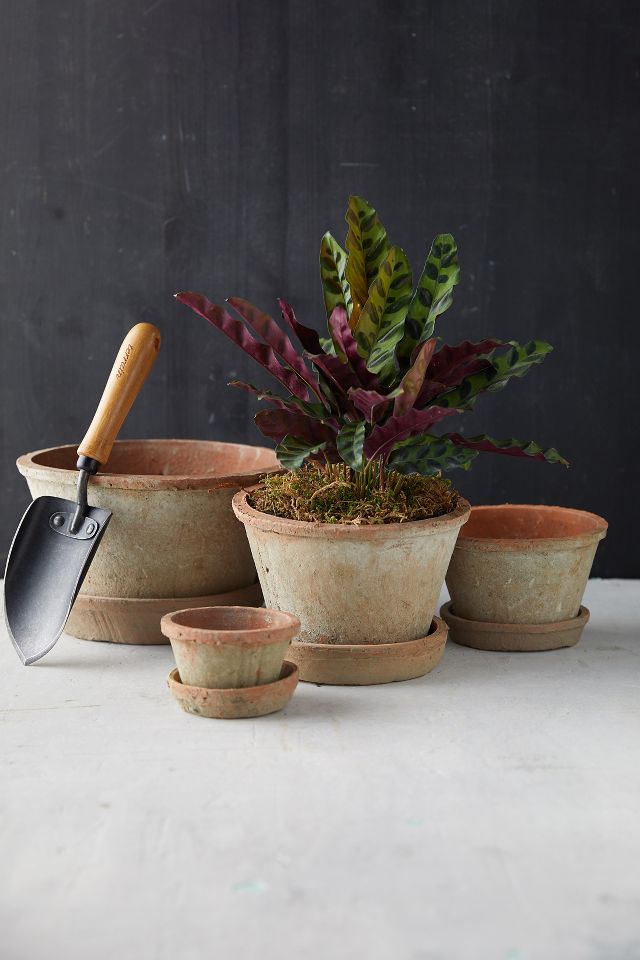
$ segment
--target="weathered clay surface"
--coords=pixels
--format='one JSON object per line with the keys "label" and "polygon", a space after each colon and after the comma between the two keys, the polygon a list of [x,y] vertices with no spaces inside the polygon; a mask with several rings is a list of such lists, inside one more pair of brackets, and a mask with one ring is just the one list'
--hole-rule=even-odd
{"label": "weathered clay surface", "polygon": [[292,697],[298,682],[298,670],[295,664],[284,661],[279,679],[271,683],[238,689],[210,689],[186,685],[181,682],[179,671],[175,669],[169,674],[168,685],[173,695],[184,711],[199,716],[211,718],[231,719],[257,717],[267,715],[283,709]]}
{"label": "weathered clay surface", "polygon": [[293,641],[288,656],[298,666],[301,680],[320,684],[343,685],[366,685],[408,680],[422,676],[434,669],[442,659],[447,637],[447,624],[436,617],[433,621],[431,630],[427,636],[413,640],[384,644],[318,644]]}
{"label": "weathered clay surface", "polygon": [[240,688],[272,683],[279,677],[284,657],[292,639],[299,631],[300,621],[291,614],[275,610],[249,607],[218,606],[186,609],[167,614],[161,620],[161,630],[170,640],[181,679],[187,685],[209,688]]}
{"label": "weathered clay surface", "polygon": [[[113,511],[113,517],[86,576],[80,595],[123,598],[158,598],[214,595],[247,586],[255,581],[255,571],[246,540],[230,509],[233,492],[279,466],[272,450],[245,445],[191,440],[116,441],[107,466],[89,481],[89,503]],[[25,476],[32,496],[51,495],[75,500],[76,447],[67,445],[24,455],[17,460],[18,469]]]}
{"label": "weathered clay surface", "polygon": [[468,524],[462,530],[452,557],[446,579],[455,613],[464,619],[509,624],[552,623],[577,617],[598,543],[606,535],[607,522],[595,514],[563,507],[505,504],[507,505],[473,507]]}
{"label": "weathered clay surface", "polygon": [[441,615],[448,624],[451,639],[458,644],[489,651],[524,652],[544,651],[573,646],[578,642],[590,615],[588,609],[581,606],[576,617],[551,623],[525,624],[510,624],[468,620],[455,615],[450,601],[441,608]]}
{"label": "weathered clay surface", "polygon": [[65,628],[66,633],[81,639],[131,644],[168,644],[169,640],[161,633],[160,622],[162,617],[178,608],[214,606],[259,606],[262,602],[262,592],[258,582],[252,585],[222,594],[200,597],[152,599],[101,597],[80,594],[75,602]]}
{"label": "weathered clay surface", "polygon": [[256,511],[247,504],[247,490],[234,496],[233,506],[237,516],[244,523],[266,603],[270,608],[293,611],[301,620],[300,641],[327,644],[388,644],[425,637],[429,629],[459,529],[469,516],[469,504],[462,499],[452,514],[430,520],[377,525],[316,524],[280,518]]}

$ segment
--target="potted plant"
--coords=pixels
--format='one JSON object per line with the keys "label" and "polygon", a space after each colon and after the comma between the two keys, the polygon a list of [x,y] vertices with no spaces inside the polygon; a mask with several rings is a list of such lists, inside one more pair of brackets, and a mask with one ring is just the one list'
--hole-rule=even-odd
{"label": "potted plant", "polygon": [[[450,233],[436,236],[415,287],[405,251],[390,242],[375,210],[359,196],[348,202],[346,250],[327,232],[320,243],[320,269],[329,336],[325,339],[300,322],[288,302],[279,301],[285,329],[244,299],[230,298],[227,302],[237,317],[198,293],[180,293],[175,296],[235,342],[277,380],[285,391],[278,394],[246,382],[232,384],[257,396],[268,405],[254,418],[262,434],[277,443],[276,454],[286,473],[270,477],[257,489],[239,492],[232,502],[238,518],[244,522],[267,606],[294,612],[301,620],[300,640],[292,645],[292,660],[301,655],[301,679],[340,681],[341,669],[350,682],[376,682],[419,675],[434,666],[433,637],[444,647],[433,614],[458,532],[469,515],[469,506],[441,475],[455,468],[467,469],[480,450],[566,464],[556,450],[514,440],[499,441],[486,436],[466,437],[456,432],[437,435],[433,427],[450,416],[470,410],[480,394],[502,388],[511,377],[522,377],[552,349],[549,344],[534,340],[524,345],[492,339],[449,346],[434,338],[435,320],[450,306],[459,276],[456,244]],[[295,348],[290,332],[299,340],[302,350]]]}

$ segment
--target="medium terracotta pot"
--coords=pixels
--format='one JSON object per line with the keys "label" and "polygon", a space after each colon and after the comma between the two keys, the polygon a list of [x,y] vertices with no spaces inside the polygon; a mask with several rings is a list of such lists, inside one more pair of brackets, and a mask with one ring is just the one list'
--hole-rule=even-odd
{"label": "medium terracotta pot", "polygon": [[285,654],[292,638],[299,632],[300,622],[296,617],[288,613],[261,608],[217,606],[185,609],[165,615],[161,621],[162,632],[170,639],[181,682],[188,686],[219,689],[241,688],[273,683],[280,677]]}
{"label": "medium terracotta pot", "polygon": [[374,525],[318,524],[281,518],[257,511],[246,502],[250,492],[243,489],[233,497],[233,509],[245,527],[267,607],[294,612],[301,620],[300,641],[318,644],[387,644],[425,637],[429,632],[444,577],[459,530],[469,516],[469,504],[461,498],[455,510],[445,516],[428,520]]}
{"label": "medium terracotta pot", "polygon": [[453,553],[446,580],[451,597],[453,614],[468,620],[508,624],[542,624],[569,620],[577,617],[598,543],[606,536],[607,522],[595,514],[569,508],[550,506],[504,504],[506,505],[473,507],[469,521],[461,533]]}
{"label": "medium terracotta pot", "polygon": [[[113,517],[82,585],[81,596],[128,598],[166,598],[217,595],[251,585],[255,580],[255,571],[246,540],[231,511],[231,498],[236,491],[279,467],[273,450],[238,444],[191,440],[116,441],[107,466],[89,481],[89,504],[112,510]],[[26,454],[17,460],[18,469],[26,479],[32,496],[49,495],[75,500],[77,447],[61,446]]]}

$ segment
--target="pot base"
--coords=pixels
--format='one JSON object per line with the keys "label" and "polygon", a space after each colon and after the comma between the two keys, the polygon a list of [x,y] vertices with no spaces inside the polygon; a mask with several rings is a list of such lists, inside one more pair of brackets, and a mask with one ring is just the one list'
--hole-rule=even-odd
{"label": "pot base", "polygon": [[442,658],[447,638],[448,627],[441,619],[434,617],[429,634],[419,639],[383,644],[323,644],[292,641],[288,656],[299,668],[301,681],[319,684],[342,685],[369,685],[414,679],[422,676],[434,669]]}
{"label": "pot base", "polygon": [[298,667],[293,663],[284,660],[280,678],[273,682],[252,687],[219,689],[189,686],[182,683],[177,669],[172,670],[168,679],[169,689],[183,710],[194,715],[210,718],[230,719],[259,717],[273,713],[283,709],[292,697],[299,679]]}
{"label": "pot base", "polygon": [[260,606],[262,602],[262,593],[258,582],[227,593],[200,597],[144,599],[132,598],[100,597],[80,594],[76,600],[65,628],[66,633],[80,639],[108,642],[145,645],[168,644],[169,640],[161,634],[160,621],[165,614],[185,608],[213,606]]}
{"label": "pot base", "polygon": [[581,606],[578,615],[572,619],[540,624],[510,624],[468,620],[455,615],[450,601],[442,606],[440,613],[449,626],[451,639],[458,644],[488,651],[515,652],[533,652],[556,649],[573,646],[578,642],[590,615],[587,607]]}

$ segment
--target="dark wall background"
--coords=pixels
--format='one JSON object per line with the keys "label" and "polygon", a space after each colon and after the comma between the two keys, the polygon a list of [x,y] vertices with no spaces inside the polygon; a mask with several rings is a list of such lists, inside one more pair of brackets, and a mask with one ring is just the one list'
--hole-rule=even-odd
{"label": "dark wall background", "polygon": [[417,272],[433,234],[450,230],[458,240],[464,277],[438,333],[450,341],[494,335],[523,340],[536,336],[552,341],[556,350],[540,369],[479,404],[465,430],[530,439],[558,447],[572,462],[572,469],[482,454],[469,474],[453,475],[473,502],[517,501],[560,503],[597,511],[612,524],[594,572],[608,576],[637,576],[632,493],[640,459],[635,368],[638,361],[638,120],[640,7],[632,0],[606,3],[529,0],[290,1],[155,0],[0,0],[0,450],[1,554],[29,497],[13,462],[24,451],[81,439],[126,328],[143,318],[157,323],[165,334],[161,358],[122,435],[202,437],[259,442],[252,399],[225,386],[228,379],[260,376],[230,343],[171,299],[176,289],[200,289],[215,299],[242,294],[268,310],[279,294],[291,299],[301,319],[319,326],[323,316],[317,264],[318,241],[327,228],[344,237],[343,212],[350,191],[373,201],[394,241],[404,246]]}

